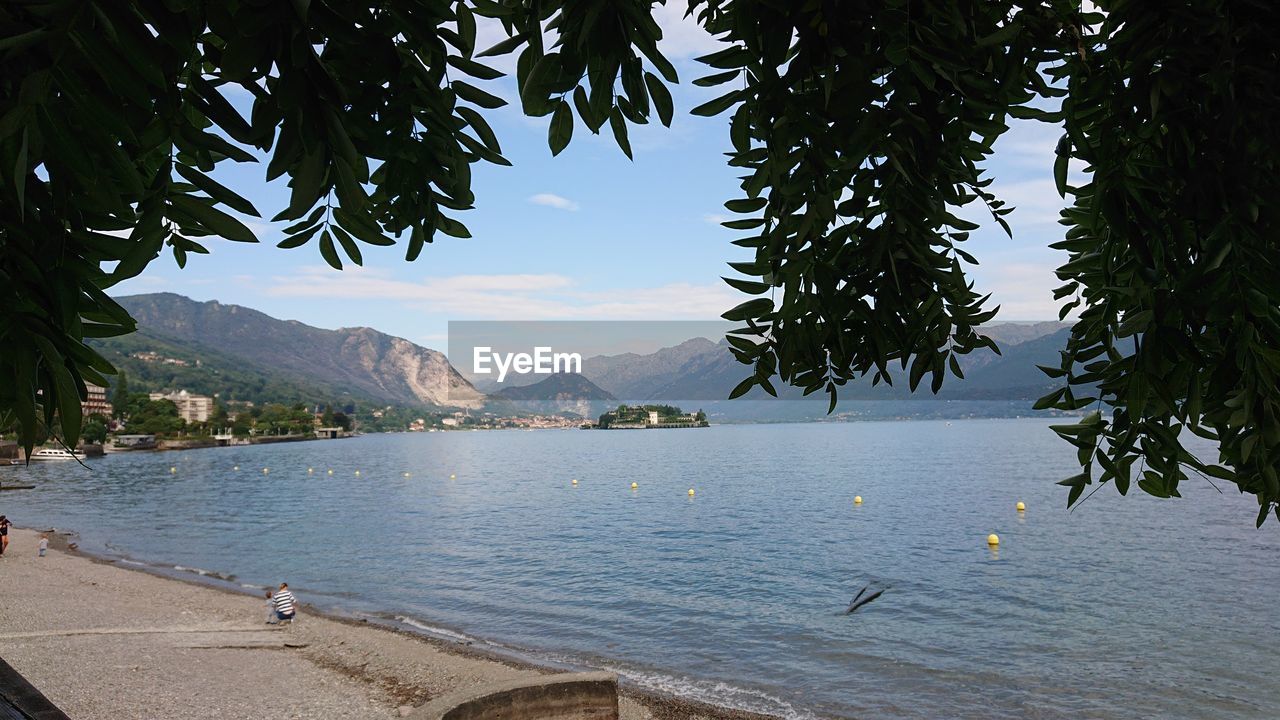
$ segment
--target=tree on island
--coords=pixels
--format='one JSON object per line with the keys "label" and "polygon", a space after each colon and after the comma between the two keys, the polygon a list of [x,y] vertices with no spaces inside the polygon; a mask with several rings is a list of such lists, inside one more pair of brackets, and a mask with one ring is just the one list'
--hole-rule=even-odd
{"label": "tree on island", "polygon": [[114,419],[120,420],[124,419],[129,403],[129,396],[127,375],[123,370],[117,374],[115,382],[111,384],[112,396],[111,394],[112,415]]}
{"label": "tree on island", "polygon": [[[1102,0],[1088,13],[1075,0],[779,3],[688,0],[689,12],[726,47],[701,59],[711,73],[693,82],[727,91],[692,112],[728,116],[729,164],[742,171],[742,195],[725,203],[755,260],[736,264],[729,284],[754,297],[724,315],[743,324],[728,339],[751,373],[734,394],[779,380],[831,396],[855,377],[888,383],[898,371],[913,389],[927,377],[935,393],[961,354],[996,345],[978,329],[996,313],[968,280],[963,242],[978,225],[955,214],[974,202],[1007,231],[1008,208],[992,191],[985,164],[1011,118],[1047,121],[1064,129],[1050,162],[1065,205],[1057,298],[1078,315],[1058,366],[1045,369],[1063,384],[1038,406],[1091,413],[1057,431],[1078,448],[1081,473],[1064,481],[1071,504],[1095,481],[1172,497],[1191,472],[1228,480],[1259,499],[1258,523],[1280,506],[1280,289],[1274,236],[1280,213],[1280,147],[1269,141],[1280,101],[1275,85],[1280,8],[1261,0],[1148,3]],[[180,266],[211,236],[253,243],[255,234],[238,216],[261,216],[254,204],[210,177],[218,164],[266,159],[266,178],[288,177],[292,197],[274,219],[290,222],[282,248],[314,243],[329,265],[361,264],[360,246],[404,243],[409,261],[437,236],[469,237],[457,214],[473,206],[472,164],[508,164],[484,114],[505,102],[473,84],[500,76],[482,58],[514,52],[522,111],[549,119],[549,146],[559,154],[578,127],[609,131],[629,157],[629,126],[672,119],[675,69],[660,53],[652,2],[575,3],[414,0],[392,3],[181,3],[129,0],[115,3],[11,3],[0,6],[0,278],[0,412],[14,414],[24,445],[61,409],[69,442],[79,435],[84,380],[104,385],[113,368],[82,340],[131,332],[135,323],[104,291],[141,271],[167,246]],[[1179,438],[1186,431],[1219,442],[1220,465],[1190,455]],[[501,24],[509,38],[488,49],[476,47],[477,16]],[[247,118],[227,100],[233,92],[254,97]]]}

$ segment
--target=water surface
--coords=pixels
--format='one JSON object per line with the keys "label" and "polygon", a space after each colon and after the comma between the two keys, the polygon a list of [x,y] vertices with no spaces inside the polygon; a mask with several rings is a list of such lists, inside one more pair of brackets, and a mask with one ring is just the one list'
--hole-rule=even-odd
{"label": "water surface", "polygon": [[[262,585],[287,580],[303,599],[341,610],[403,618],[562,661],[611,668],[638,684],[723,704],[798,717],[1176,717],[1271,718],[1280,713],[1277,594],[1280,589],[1280,523],[1254,530],[1256,503],[1227,486],[1221,495],[1205,481],[1187,482],[1183,501],[1119,496],[1109,486],[1072,513],[1055,481],[1073,473],[1073,452],[1037,419],[711,427],[706,430],[469,432],[369,436],[350,440],[111,456],[88,461],[89,470],[65,463],[0,470],[0,480],[34,479],[40,488],[0,495],[0,510],[20,525],[75,528],[86,549],[235,576],[235,582]],[[850,616],[839,614],[866,583],[890,587],[881,598]],[[1003,539],[997,553],[985,546],[991,531]]]}

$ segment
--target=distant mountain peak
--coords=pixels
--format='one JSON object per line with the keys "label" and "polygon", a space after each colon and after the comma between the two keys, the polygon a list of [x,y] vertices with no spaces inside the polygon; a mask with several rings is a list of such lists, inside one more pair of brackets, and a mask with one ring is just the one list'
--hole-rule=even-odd
{"label": "distant mountain peak", "polygon": [[279,320],[251,308],[212,301],[199,302],[171,292],[121,297],[116,300],[137,319],[140,331],[193,346],[197,351],[203,347],[275,371],[281,371],[298,378],[312,378],[379,401],[408,405],[431,405],[445,407],[478,408],[484,404],[484,396],[460,376],[441,353],[367,327],[335,330],[320,329],[295,320]]}

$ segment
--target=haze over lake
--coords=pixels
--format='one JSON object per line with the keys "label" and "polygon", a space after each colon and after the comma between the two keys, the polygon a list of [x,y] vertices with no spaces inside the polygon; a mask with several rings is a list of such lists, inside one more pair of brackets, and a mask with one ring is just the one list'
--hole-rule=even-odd
{"label": "haze over lake", "polygon": [[[1074,452],[1038,419],[728,426],[665,432],[506,431],[369,436],[348,440],[91,458],[88,470],[69,462],[0,469],[0,481],[34,479],[38,489],[0,495],[0,510],[21,526],[77,529],[84,549],[154,563],[235,575],[235,582],[257,586],[287,580],[304,601],[347,612],[375,614],[486,641],[553,661],[610,668],[637,684],[741,708],[793,716],[1274,718],[1280,708],[1277,660],[1280,523],[1253,529],[1254,500],[1195,478],[1182,485],[1183,500],[1163,501],[1106,487],[1072,513],[1056,480],[1075,473]],[[866,584],[888,588],[880,598],[849,616],[841,613]],[[988,550],[985,537],[1000,534],[999,551]]]}

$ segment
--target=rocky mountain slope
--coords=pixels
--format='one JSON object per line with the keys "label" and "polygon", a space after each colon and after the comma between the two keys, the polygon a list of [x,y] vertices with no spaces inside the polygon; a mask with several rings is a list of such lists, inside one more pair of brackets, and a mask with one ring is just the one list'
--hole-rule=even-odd
{"label": "rocky mountain slope", "polygon": [[366,327],[325,330],[294,321],[282,321],[250,308],[216,302],[198,302],[176,294],[164,293],[117,298],[138,322],[141,334],[198,351],[202,349],[305,382],[311,380],[326,388],[339,388],[353,396],[400,405],[426,405],[477,409],[484,404],[484,396],[455,371],[443,354]]}

